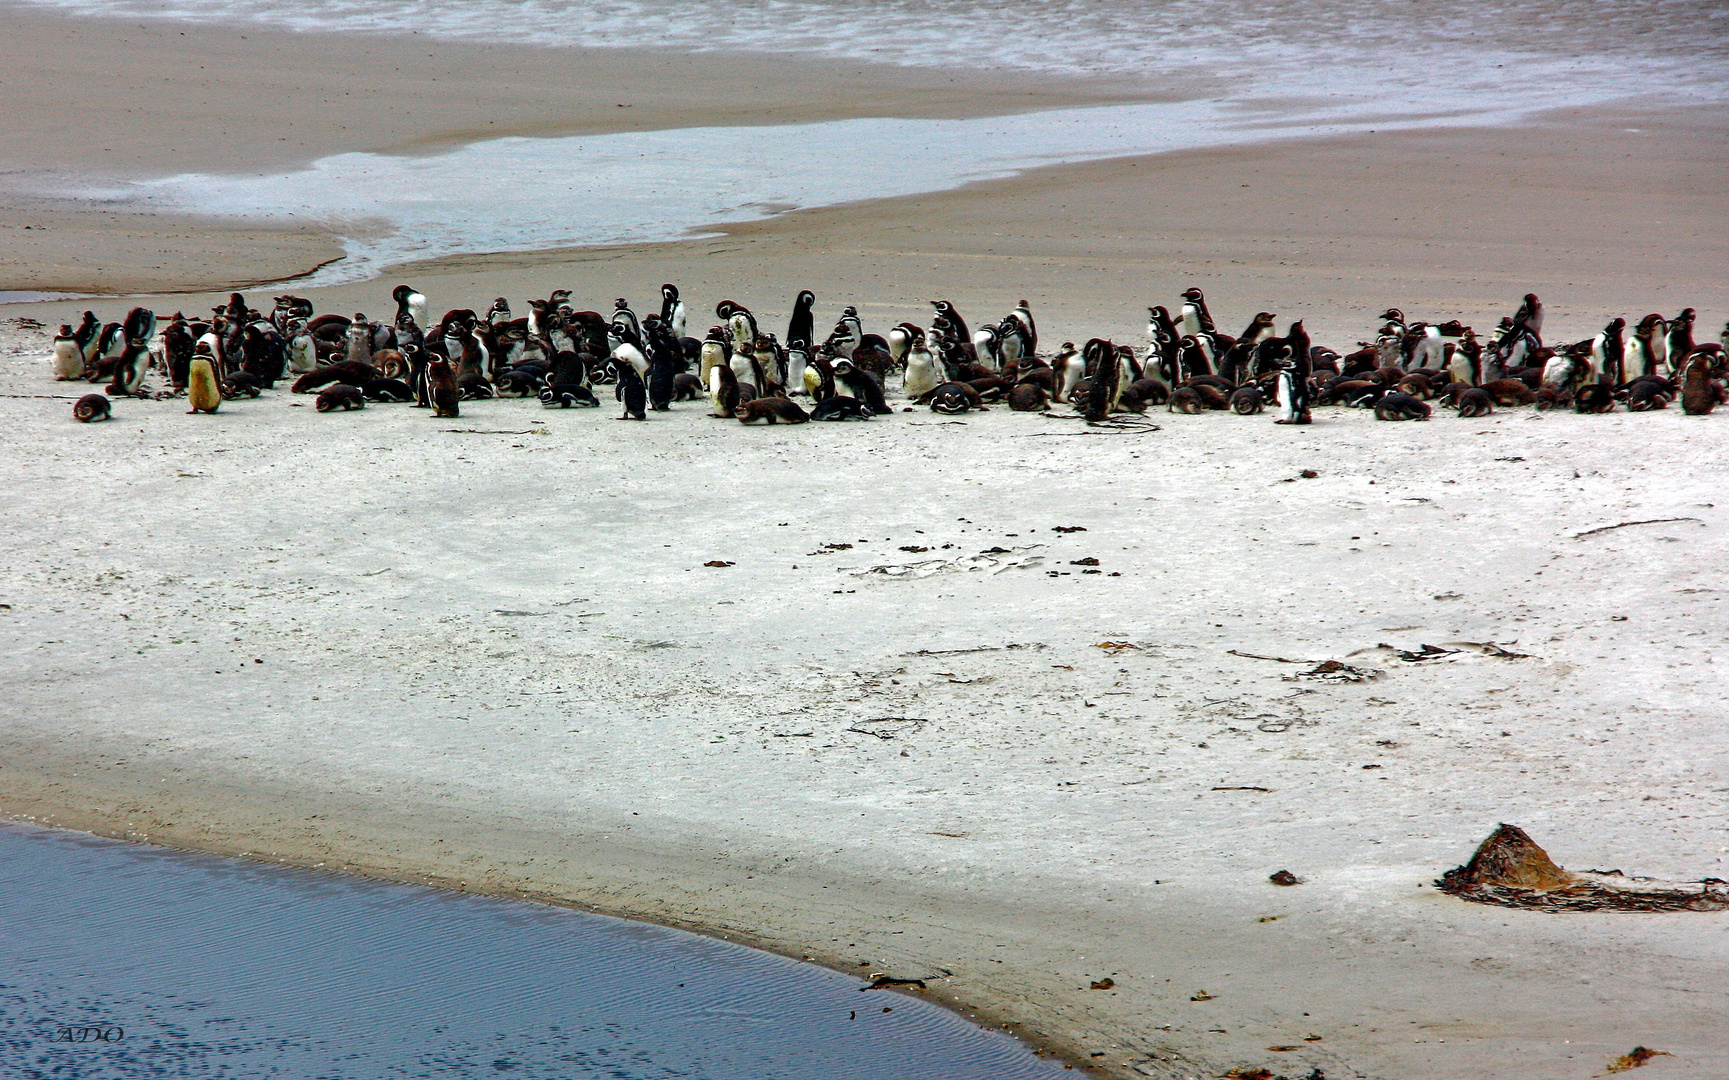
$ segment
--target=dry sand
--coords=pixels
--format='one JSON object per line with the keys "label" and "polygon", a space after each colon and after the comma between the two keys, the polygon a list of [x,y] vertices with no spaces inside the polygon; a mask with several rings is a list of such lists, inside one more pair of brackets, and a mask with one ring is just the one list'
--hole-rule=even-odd
{"label": "dry sand", "polygon": [[[1648,1077],[1729,1074],[1725,915],[1545,915],[1465,905],[1429,887],[1500,820],[1522,824],[1565,865],[1684,878],[1723,874],[1725,748],[1714,658],[1726,625],[1711,569],[1726,555],[1719,495],[1724,416],[1527,414],[1393,426],[1338,409],[1299,431],[1260,418],[1155,416],[1159,432],[1085,435],[1075,422],[994,411],[949,422],[923,411],[856,425],[746,430],[689,404],[641,426],[514,401],[474,403],[453,423],[399,405],[325,417],[285,391],[190,418],[181,402],[119,402],[114,423],[76,426],[38,334],[7,330],[0,387],[9,494],[0,616],[0,809],[10,815],[174,844],[576,903],[700,929],[857,971],[933,977],[930,993],[1115,1076],[1212,1077],[1238,1066],[1383,1077],[1593,1077],[1637,1043],[1664,1050]],[[1610,315],[1698,306],[1705,338],[1729,315],[1724,263],[1721,120],[1671,111],[1567,116],[1521,132],[1452,131],[1198,153],[1055,170],[953,193],[792,214],[679,245],[444,261],[403,271],[442,309],[571,288],[589,304],[679,281],[697,313],[732,295],[779,320],[797,287],[815,288],[822,318],[855,301],[877,331],[945,293],[976,318],[1030,298],[1048,343],[1102,333],[1136,341],[1145,306],[1202,283],[1228,330],[1264,306],[1346,346],[1386,304],[1488,325],[1529,287],[1551,302],[1550,338],[1587,337]],[[1285,681],[1299,666],[1230,654],[1340,660],[1365,647],[1500,641],[1523,659],[1354,657],[1385,674],[1358,685]],[[1009,569],[868,573],[997,547],[1039,560]],[[320,309],[388,314],[387,281],[315,293]],[[408,146],[427,133],[375,126],[330,148]],[[274,239],[213,262],[228,282]],[[12,308],[53,325],[87,304]],[[150,299],[159,310],[203,308],[209,295]],[[1698,518],[1573,538],[1602,524]]]}

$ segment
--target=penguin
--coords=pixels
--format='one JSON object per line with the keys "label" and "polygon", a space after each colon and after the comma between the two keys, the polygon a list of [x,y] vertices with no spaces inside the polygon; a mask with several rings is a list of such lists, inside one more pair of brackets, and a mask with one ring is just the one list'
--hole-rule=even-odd
{"label": "penguin", "polygon": [[783,397],[765,396],[742,403],[735,409],[735,416],[742,423],[748,424],[758,421],[765,421],[769,424],[797,424],[806,422],[811,418],[800,406]]}
{"label": "penguin", "polygon": [[669,283],[661,285],[661,290],[663,301],[660,315],[662,323],[672,337],[676,339],[684,337],[686,333],[688,318],[686,306],[680,297],[680,292],[676,285]]}
{"label": "penguin", "polygon": [[1129,384],[1114,342],[1096,338],[1088,341],[1083,351],[1084,363],[1089,382],[1087,396],[1083,406],[1077,403],[1089,423],[1099,423],[1117,410],[1122,390]]}
{"label": "penguin", "polygon": [[921,340],[924,336],[923,329],[914,324],[903,322],[890,329],[886,338],[892,365],[901,365],[915,338]]}
{"label": "penguin", "polygon": [[394,288],[391,294],[398,306],[396,322],[401,323],[405,318],[411,321],[417,326],[423,327],[428,326],[428,301],[426,296],[406,284],[400,284]]}
{"label": "penguin", "polygon": [[1022,322],[1012,313],[995,328],[998,341],[998,347],[1005,373],[1012,368],[1018,370],[1019,366],[1034,355],[1033,337]]}
{"label": "penguin", "polygon": [[903,391],[908,398],[919,398],[935,389],[943,380],[938,372],[935,359],[925,344],[924,334],[920,332],[912,340],[905,353],[906,362],[903,378]]}
{"label": "penguin", "polygon": [[829,357],[819,354],[811,362],[805,373],[804,383],[807,391],[813,401],[819,404],[837,395],[836,391],[834,369]]}
{"label": "penguin", "polygon": [[[802,290],[796,296],[785,339],[789,348],[797,347],[801,343],[808,348],[814,344],[814,330],[812,310],[815,302],[815,294],[809,290]],[[793,382],[789,375],[789,386]]]}
{"label": "penguin", "polygon": [[1376,402],[1374,410],[1377,419],[1385,421],[1428,420],[1432,408],[1426,403],[1411,395],[1396,391],[1384,395]]}
{"label": "penguin", "polygon": [[1166,308],[1159,306],[1148,307],[1148,322],[1146,332],[1148,344],[1145,366],[1154,369],[1168,385],[1181,381],[1177,366],[1181,335]]}
{"label": "penguin", "polygon": [[1006,401],[1012,411],[1032,412],[1041,411],[1047,407],[1048,393],[1044,387],[1035,383],[1022,382],[1016,385],[1010,391]]}
{"label": "penguin", "polygon": [[496,327],[502,326],[513,321],[512,314],[507,298],[501,296],[496,298],[487,314],[486,321],[489,325]]}
{"label": "penguin", "polygon": [[1630,345],[1631,351],[1624,362],[1629,381],[1643,375],[1661,376],[1666,374],[1667,340],[1667,323],[1659,314],[1651,313],[1641,319],[1635,327]]}
{"label": "penguin", "polygon": [[[644,351],[644,344],[637,329],[625,324],[614,324],[613,330],[616,334],[610,355],[613,361],[621,361],[632,368],[639,383],[648,375],[649,363]],[[616,370],[616,362],[612,366]]]}
{"label": "penguin", "polygon": [[1591,340],[1591,358],[1598,374],[1599,380],[1612,388],[1618,388],[1630,380],[1625,371],[1625,344],[1623,336],[1626,325],[1625,318],[1615,318]]}
{"label": "penguin", "polygon": [[1084,364],[1077,349],[1072,341],[1063,342],[1061,349],[1051,363],[1054,376],[1052,399],[1059,403],[1068,402],[1075,389],[1085,374]]}
{"label": "penguin", "polygon": [[739,384],[733,369],[728,364],[717,364],[709,370],[707,386],[711,410],[710,415],[716,418],[730,418],[734,416],[739,403]]}
{"label": "penguin", "polygon": [[641,322],[630,307],[627,299],[621,297],[614,300],[615,308],[610,320],[609,332],[609,344],[615,348],[621,342],[627,341],[640,345],[642,338],[642,329]]}
{"label": "penguin", "polygon": [[975,409],[983,409],[978,392],[967,383],[949,382],[941,385],[930,393],[928,403],[932,411],[949,415],[955,415]]}
{"label": "penguin", "polygon": [[1311,372],[1311,361],[1306,353],[1300,356],[1294,355],[1288,344],[1281,348],[1280,365],[1277,385],[1278,389],[1277,402],[1281,414],[1274,421],[1279,424],[1309,425],[1312,421],[1309,405],[1309,379]]}
{"label": "penguin", "polygon": [[632,361],[626,357],[614,356],[611,363],[615,378],[615,399],[622,403],[623,413],[618,419],[642,421],[646,419],[647,392],[641,373]]}
{"label": "penguin", "polygon": [[833,366],[834,377],[849,388],[852,396],[861,401],[877,415],[888,415],[894,411],[886,402],[881,386],[872,375],[855,367],[850,360],[839,360]]}
{"label": "penguin", "polygon": [[669,411],[674,394],[677,366],[682,360],[682,352],[676,340],[669,335],[660,316],[650,316],[644,321],[645,341],[648,362],[647,393],[650,407],[656,411]]}
{"label": "penguin", "polygon": [[1516,326],[1521,325],[1530,331],[1537,339],[1537,343],[1541,345],[1541,331],[1544,319],[1544,307],[1535,293],[1528,293],[1523,297],[1521,305],[1514,314],[1513,321]]}
{"label": "penguin", "polygon": [[84,368],[83,356],[71,325],[63,323],[54,339],[51,363],[57,381],[69,381],[79,378]]}
{"label": "penguin", "polygon": [[87,369],[94,362],[96,349],[103,326],[91,311],[84,311],[80,324],[71,332],[79,350],[81,361],[81,372]]}
{"label": "penguin", "polygon": [[459,418],[461,395],[452,366],[446,358],[434,355],[426,364],[425,375],[426,390],[436,418]]}
{"label": "penguin", "polygon": [[1554,353],[1543,366],[1541,377],[1541,386],[1557,390],[1566,390],[1570,396],[1581,385],[1592,378],[1590,359],[1566,350],[1561,350]]}
{"label": "penguin", "polygon": [[1678,367],[1689,358],[1695,348],[1693,331],[1696,315],[1695,309],[1687,307],[1674,318],[1668,321],[1665,337],[1665,350],[1671,364]]}
{"label": "penguin", "polygon": [[1472,418],[1493,414],[1493,403],[1488,391],[1478,387],[1470,387],[1459,393],[1454,400],[1460,418]]}
{"label": "penguin", "polygon": [[848,306],[843,309],[842,314],[830,336],[827,344],[831,345],[837,358],[852,360],[855,351],[864,341],[865,336],[862,327],[862,322],[855,306]]}
{"label": "penguin", "polygon": [[127,344],[113,366],[113,379],[105,390],[109,396],[131,396],[139,391],[149,359],[148,347],[141,341],[135,341]]}
{"label": "penguin", "polygon": [[1191,287],[1181,294],[1183,302],[1178,320],[1183,334],[1198,339],[1204,334],[1211,334],[1215,332],[1215,327],[1202,290],[1197,287]]}
{"label": "penguin", "polygon": [[114,363],[124,350],[126,345],[123,325],[119,323],[108,323],[103,326],[97,340],[91,365],[90,374],[91,381],[110,374]]}
{"label": "penguin", "polygon": [[810,362],[810,355],[807,347],[803,342],[790,344],[786,351],[786,376],[785,385],[790,393],[808,393],[807,378]]}
{"label": "penguin", "polygon": [[287,335],[291,323],[308,321],[313,315],[314,309],[310,300],[292,295],[274,297],[275,305],[269,319],[280,333]]}
{"label": "penguin", "polygon": [[1720,388],[1711,377],[1711,356],[1703,352],[1694,352],[1686,357],[1680,368],[1681,398],[1683,412],[1687,415],[1705,415],[1710,413],[1721,400]]}
{"label": "penguin", "polygon": [[946,300],[930,301],[935,310],[932,331],[942,341],[950,342],[967,363],[978,363],[979,359],[972,335],[965,321],[951,302]]}
{"label": "penguin", "polygon": [[[1014,335],[1022,340],[1020,356],[1029,357],[1036,353],[1038,338],[1036,323],[1030,309],[1030,303],[1023,298],[1005,320],[1005,324],[1013,322],[1019,332]],[[1005,340],[1011,335],[1005,334]]]}
{"label": "penguin", "polygon": [[754,362],[755,382],[762,394],[767,395],[780,392],[784,385],[784,364],[778,345],[771,335],[759,335],[756,341],[754,353]]}
{"label": "penguin", "polygon": [[706,388],[696,375],[686,372],[677,374],[674,384],[673,401],[697,401],[706,394]]}
{"label": "penguin", "polygon": [[863,403],[849,396],[840,395],[830,397],[819,403],[811,410],[809,418],[813,421],[835,421],[856,420],[867,421],[872,419],[873,414]]}
{"label": "penguin", "polygon": [[1229,400],[1231,411],[1238,415],[1256,415],[1264,410],[1264,396],[1259,386],[1245,385],[1234,391]]}
{"label": "penguin", "polygon": [[152,310],[141,307],[134,307],[128,313],[122,324],[122,332],[126,341],[133,342],[148,343],[156,331],[157,317]]}
{"label": "penguin", "polygon": [[316,342],[304,322],[296,322],[290,325],[287,354],[288,358],[288,373],[293,374],[304,374],[317,366],[317,353]]}
{"label": "penguin", "polygon": [[1000,334],[996,327],[981,327],[972,334],[974,353],[979,359],[979,364],[992,373],[1000,372],[1003,367],[1003,358]]}
{"label": "penguin", "polygon": [[547,386],[540,391],[539,398],[544,408],[599,407],[600,403],[591,390],[584,386],[572,384],[554,386]]}
{"label": "penguin", "polygon": [[471,372],[460,374],[457,379],[459,391],[463,400],[485,400],[495,398],[497,395],[491,383],[484,375]]}
{"label": "penguin", "polygon": [[332,384],[320,392],[315,400],[315,408],[317,412],[346,411],[366,408],[366,398],[361,389],[347,384]]}
{"label": "penguin", "polygon": [[1481,366],[1482,350],[1473,330],[1467,327],[1463,329],[1460,343],[1454,350],[1447,367],[1451,380],[1456,383],[1462,383],[1474,387],[1483,382]]}
{"label": "penguin", "polygon": [[700,348],[699,359],[699,377],[705,386],[710,383],[710,375],[713,367],[727,364],[729,351],[727,334],[724,328],[718,326],[710,329]]}
{"label": "penguin", "polygon": [[76,420],[82,423],[100,422],[110,417],[111,407],[108,399],[105,395],[91,393],[81,396],[74,405],[73,415]]}
{"label": "penguin", "polygon": [[222,401],[216,365],[210,345],[202,340],[197,344],[189,365],[187,388],[190,407],[189,414],[198,413],[214,414],[218,409]]}
{"label": "penguin", "polygon": [[413,388],[404,380],[393,378],[379,378],[367,382],[360,389],[368,399],[378,402],[401,403],[414,400]]}

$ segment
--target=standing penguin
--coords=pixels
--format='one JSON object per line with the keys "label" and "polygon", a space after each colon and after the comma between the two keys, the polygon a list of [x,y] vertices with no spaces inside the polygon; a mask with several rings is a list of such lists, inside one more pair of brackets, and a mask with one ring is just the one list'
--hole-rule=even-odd
{"label": "standing penguin", "polygon": [[1276,358],[1280,365],[1278,380],[1278,403],[1281,413],[1274,421],[1280,424],[1307,425],[1312,422],[1309,404],[1309,380],[1311,373],[1311,361],[1306,352],[1298,357],[1287,343],[1279,346]]}
{"label": "standing penguin", "polygon": [[1182,293],[1183,304],[1179,318],[1182,334],[1199,339],[1202,334],[1211,334],[1215,332],[1215,327],[1202,290],[1197,287],[1191,287]]}
{"label": "standing penguin", "polygon": [[1083,411],[1088,424],[1098,423],[1108,418],[1115,406],[1120,392],[1119,382],[1120,366],[1114,343],[1097,338],[1089,340],[1083,351],[1084,365],[1089,373],[1089,384]]}
{"label": "standing penguin", "polygon": [[1174,386],[1180,381],[1178,368],[1181,334],[1166,308],[1162,306],[1148,307],[1148,320],[1146,332],[1148,344],[1145,366],[1154,369],[1167,384]]}
{"label": "standing penguin", "polygon": [[392,292],[392,297],[398,305],[397,316],[398,324],[406,318],[411,320],[418,326],[423,327],[428,326],[428,301],[426,296],[406,284],[402,284],[395,287]]}
{"label": "standing penguin", "polygon": [[198,342],[189,365],[187,386],[190,408],[189,413],[202,413],[211,414],[217,411],[222,400],[216,366],[211,348],[206,342]]}
{"label": "standing penguin", "polygon": [[680,292],[676,285],[667,282],[661,288],[663,300],[660,319],[670,335],[675,339],[685,337],[688,319],[686,306],[680,297]]}
{"label": "standing penguin", "polygon": [[642,339],[642,329],[640,320],[630,307],[627,299],[621,297],[614,300],[615,309],[611,317],[609,331],[609,343],[615,348],[618,342],[627,340],[639,345]]}
{"label": "standing penguin", "polygon": [[1694,308],[1688,307],[1667,323],[1666,342],[1666,353],[1672,365],[1678,367],[1687,361],[1695,347],[1693,330],[1696,319],[1696,312]]}
{"label": "standing penguin", "polygon": [[1661,376],[1665,374],[1667,352],[1666,343],[1666,323],[1660,315],[1652,313],[1641,319],[1634,329],[1630,355],[1626,357],[1625,366],[1629,379],[1645,375]]}
{"label": "standing penguin", "polygon": [[460,413],[459,403],[462,395],[450,362],[443,356],[434,356],[426,366],[425,382],[435,417],[444,418],[457,418]]}
{"label": "standing penguin", "polygon": [[623,412],[619,419],[646,421],[647,392],[641,375],[635,365],[627,359],[615,355],[611,362],[616,381],[615,398],[622,403]]}
{"label": "standing penguin", "polygon": [[1625,346],[1623,335],[1626,324],[1625,319],[1615,318],[1591,340],[1591,358],[1598,374],[1599,381],[1613,388],[1619,388],[1630,379],[1624,370]]}
{"label": "standing penguin", "polygon": [[812,311],[816,298],[811,290],[802,290],[797,295],[787,331],[786,341],[789,348],[795,347],[801,343],[807,347],[814,344],[814,324]]}
{"label": "standing penguin", "polygon": [[1694,352],[1680,364],[1679,376],[1683,411],[1686,415],[1705,415],[1710,413],[1721,400],[1720,387],[1711,377],[1711,356],[1704,352]]}
{"label": "standing penguin", "polygon": [[668,333],[661,316],[650,316],[644,321],[645,341],[649,366],[647,386],[647,394],[650,405],[655,411],[669,411],[674,394],[677,369],[682,357],[682,351],[676,340]]}
{"label": "standing penguin", "polygon": [[71,325],[63,324],[54,340],[52,356],[52,366],[57,381],[67,381],[79,378],[84,368],[83,356]]}
{"label": "standing penguin", "polygon": [[935,358],[926,345],[924,335],[921,331],[913,337],[905,354],[906,364],[903,379],[903,391],[909,399],[918,399],[936,389],[944,380],[938,371]]}
{"label": "standing penguin", "polygon": [[719,418],[733,418],[739,403],[739,388],[738,381],[731,367],[723,362],[715,365],[709,370],[706,384],[711,406],[711,416]]}

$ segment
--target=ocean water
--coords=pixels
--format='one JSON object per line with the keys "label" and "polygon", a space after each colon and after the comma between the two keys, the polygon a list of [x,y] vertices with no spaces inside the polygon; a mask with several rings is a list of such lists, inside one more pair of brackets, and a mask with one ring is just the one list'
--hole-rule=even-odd
{"label": "ocean water", "polygon": [[[137,182],[59,183],[52,192],[114,206],[308,221],[332,227],[344,237],[347,255],[305,283],[318,285],[371,278],[392,264],[445,255],[668,240],[801,207],[935,191],[1047,165],[1264,140],[1450,124],[1505,125],[1557,108],[1617,102],[1729,104],[1729,4],[1718,0],[1038,0],[1007,6],[970,0],[729,0],[700,4],[530,0],[0,0],[6,4],[84,16],[233,23],[286,29],[612,48],[760,52],[919,67],[941,66],[1092,79],[1116,93],[1137,89],[1181,100],[964,120],[870,118],[777,127],[695,128],[576,138],[511,138],[420,157],[342,154],[278,176],[172,176]],[[880,148],[880,169],[858,168],[860,149]]]}
{"label": "ocean water", "polygon": [[540,1080],[1046,1080],[1066,1073],[1010,1038],[902,993],[860,991],[863,981],[814,966],[673,930],[548,907],[129,844],[73,833],[0,824],[0,1075],[10,1080],[390,1080],[491,1077]]}

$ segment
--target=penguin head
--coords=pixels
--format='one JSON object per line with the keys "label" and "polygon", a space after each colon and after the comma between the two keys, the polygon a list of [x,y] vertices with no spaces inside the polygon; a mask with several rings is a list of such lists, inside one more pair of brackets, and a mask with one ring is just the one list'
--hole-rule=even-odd
{"label": "penguin head", "polygon": [[1201,289],[1197,287],[1191,287],[1183,291],[1181,295],[1183,299],[1192,302],[1199,302],[1204,299],[1204,295]]}
{"label": "penguin head", "polygon": [[662,297],[668,301],[678,301],[680,294],[678,289],[674,284],[666,283],[661,286]]}
{"label": "penguin head", "polygon": [[815,296],[813,292],[809,290],[802,290],[797,295],[796,302],[798,305],[807,306],[813,305],[815,301]]}

